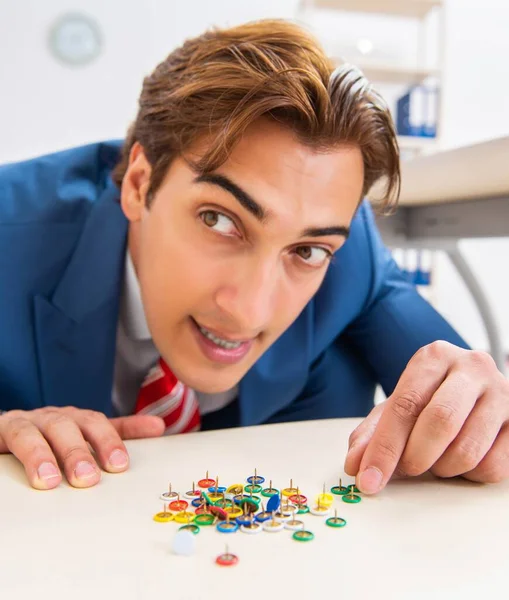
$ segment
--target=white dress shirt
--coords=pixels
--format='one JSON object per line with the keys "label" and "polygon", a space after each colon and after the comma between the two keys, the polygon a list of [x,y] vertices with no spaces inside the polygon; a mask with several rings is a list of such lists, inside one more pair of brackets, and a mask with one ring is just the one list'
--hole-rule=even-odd
{"label": "white dress shirt", "polygon": [[[138,392],[151,367],[155,365],[160,355],[152,340],[145,316],[138,279],[129,252],[126,255],[123,287],[120,302],[112,396],[113,408],[118,416],[130,415],[134,413]],[[238,386],[225,392],[214,394],[197,393],[201,415],[220,409],[234,400],[238,393]]]}

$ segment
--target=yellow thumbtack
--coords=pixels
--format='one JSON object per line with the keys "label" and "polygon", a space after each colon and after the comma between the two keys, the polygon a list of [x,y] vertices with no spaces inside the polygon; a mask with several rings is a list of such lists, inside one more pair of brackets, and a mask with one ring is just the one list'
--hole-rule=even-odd
{"label": "yellow thumbtack", "polygon": [[154,515],[153,520],[157,522],[169,522],[173,520],[175,515],[171,514],[173,513],[167,512],[167,508],[165,503],[164,505],[163,512],[158,513]]}
{"label": "yellow thumbtack", "polygon": [[335,497],[331,494],[326,492],[325,489],[325,482],[323,485],[323,490],[321,494],[317,497],[317,503],[318,501],[323,505],[329,506],[333,504],[334,498]]}

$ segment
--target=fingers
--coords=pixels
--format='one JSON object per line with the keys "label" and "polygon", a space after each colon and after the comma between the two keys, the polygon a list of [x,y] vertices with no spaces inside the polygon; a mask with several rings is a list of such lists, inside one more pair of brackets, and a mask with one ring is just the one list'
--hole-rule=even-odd
{"label": "fingers", "polygon": [[122,439],[128,439],[159,436],[164,433],[165,425],[163,419],[154,416],[138,415],[109,420],[101,413],[69,407],[46,407],[30,411],[10,411],[0,416],[0,453],[10,452],[18,458],[25,468],[30,484],[37,489],[50,489],[59,485],[62,479],[61,466],[70,485],[81,488],[95,485],[101,479],[101,472],[90,450],[89,443],[95,453],[102,468],[110,472],[118,472],[126,470],[129,464],[128,454]]}
{"label": "fingers", "polygon": [[13,454],[22,463],[31,486],[37,489],[45,490],[54,488],[60,484],[62,477],[55,457],[51,448],[39,430],[34,424],[20,413],[14,412],[8,416],[4,415],[0,421],[0,435],[7,450]]}
{"label": "fingers", "polygon": [[475,468],[470,471],[463,474],[464,477],[472,481],[488,483],[497,483],[509,477],[509,425],[507,422],[500,431],[498,436],[488,452]]}
{"label": "fingers", "polygon": [[90,444],[94,450],[100,464],[103,469],[112,473],[124,471],[128,468],[129,460],[127,451],[117,431],[109,419],[103,414],[98,412],[85,410],[76,410],[75,419],[84,437]]}
{"label": "fingers", "polygon": [[[461,369],[457,369],[450,372],[447,377],[433,395],[430,401],[423,409],[419,416],[411,433],[398,466],[398,470],[406,475],[417,476],[429,470],[440,458],[458,435],[483,392],[485,388],[484,382],[479,381],[472,373]],[[478,407],[474,414],[480,413],[480,416],[487,416],[486,409],[480,411]],[[473,433],[471,424],[468,434]]]}
{"label": "fingers", "polygon": [[355,476],[358,472],[362,457],[379,421],[385,405],[385,402],[378,404],[352,433],[349,438],[349,447],[344,466],[345,473],[351,476]]}
{"label": "fingers", "polygon": [[375,431],[364,452],[357,477],[357,485],[362,492],[370,494],[380,491],[392,476],[402,456],[411,432],[421,412],[431,399],[434,393],[445,379],[450,364],[434,349],[425,348],[421,350],[412,358],[400,379],[393,393],[385,402],[385,406]]}
{"label": "fingers", "polygon": [[8,453],[10,452],[8,448],[6,443],[1,435],[0,436],[0,454]]}
{"label": "fingers", "polygon": [[[495,394],[487,392],[478,402],[467,419],[458,435],[433,466],[431,472],[440,477],[452,477],[475,471],[492,447],[501,429],[502,424],[500,403]],[[477,474],[482,472],[482,467]]]}
{"label": "fingers", "polygon": [[165,424],[163,419],[159,417],[150,415],[131,415],[133,416],[122,417],[111,419],[110,421],[122,439],[133,439],[157,437],[161,436],[164,432],[165,428]]}
{"label": "fingers", "polygon": [[75,487],[89,487],[96,484],[101,479],[101,473],[77,424],[71,417],[61,411],[51,411],[46,410],[34,415],[35,423],[52,448],[57,459],[62,466],[69,483]]}

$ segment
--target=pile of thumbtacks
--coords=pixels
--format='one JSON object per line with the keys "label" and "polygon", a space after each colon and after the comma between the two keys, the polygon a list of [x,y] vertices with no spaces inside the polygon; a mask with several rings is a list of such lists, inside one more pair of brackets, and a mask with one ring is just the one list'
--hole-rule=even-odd
{"label": "pile of thumbtacks", "polygon": [[[309,506],[308,499],[290,479],[290,486],[280,490],[273,487],[271,480],[268,487],[262,487],[266,479],[258,474],[256,468],[253,475],[246,478],[247,484],[238,483],[225,487],[219,486],[218,478],[212,480],[207,472],[205,478],[198,480],[198,489],[192,483],[192,489],[183,495],[173,490],[170,483],[168,491],[161,494],[160,498],[165,502],[163,511],[154,515],[154,521],[165,523],[172,521],[181,524],[173,542],[173,551],[177,554],[188,555],[194,553],[194,535],[199,533],[201,527],[214,526],[219,533],[230,534],[240,531],[249,534],[255,534],[262,531],[275,533],[285,529],[293,531],[292,538],[297,541],[312,541],[315,535],[304,527],[304,522],[298,519],[298,515],[308,513],[321,517],[329,517],[324,521],[327,526],[338,528],[346,526],[346,520],[337,516],[337,510],[330,517],[335,496],[341,497],[343,501],[352,504],[360,502],[359,490],[353,485],[343,486],[341,480],[327,492],[324,483],[322,491]],[[238,557],[228,551],[227,546],[225,552],[216,558],[216,563],[223,566],[232,566],[238,562]]]}

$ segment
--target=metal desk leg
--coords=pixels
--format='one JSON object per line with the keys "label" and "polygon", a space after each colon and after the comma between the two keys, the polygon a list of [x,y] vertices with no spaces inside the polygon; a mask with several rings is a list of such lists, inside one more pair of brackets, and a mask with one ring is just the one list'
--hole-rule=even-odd
{"label": "metal desk leg", "polygon": [[500,371],[504,374],[506,370],[505,365],[506,361],[502,343],[497,326],[495,318],[487,297],[457,244],[446,249],[447,254],[468,288],[478,309],[484,324],[488,339],[490,348],[490,353]]}

